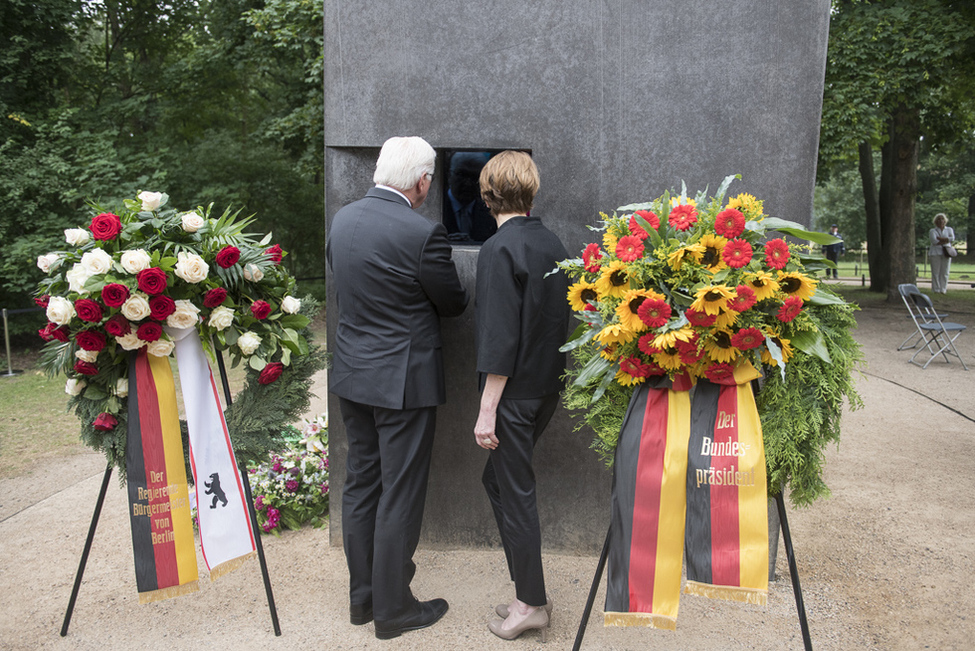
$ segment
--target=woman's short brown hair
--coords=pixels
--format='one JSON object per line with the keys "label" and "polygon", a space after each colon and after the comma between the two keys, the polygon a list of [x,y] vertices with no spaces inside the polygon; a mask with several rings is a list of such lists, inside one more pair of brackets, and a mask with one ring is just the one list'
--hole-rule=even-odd
{"label": "woman's short brown hair", "polygon": [[527,214],[531,209],[540,185],[539,173],[531,157],[523,152],[507,150],[500,153],[490,159],[481,171],[479,179],[481,196],[493,215],[516,213]]}

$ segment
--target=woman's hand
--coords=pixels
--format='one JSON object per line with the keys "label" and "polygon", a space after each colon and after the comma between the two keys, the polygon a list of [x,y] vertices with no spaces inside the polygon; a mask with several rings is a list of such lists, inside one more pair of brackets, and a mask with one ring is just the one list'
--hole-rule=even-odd
{"label": "woman's hand", "polygon": [[497,449],[498,441],[495,431],[496,419],[496,411],[492,411],[480,410],[474,430],[475,440],[480,447],[489,450]]}

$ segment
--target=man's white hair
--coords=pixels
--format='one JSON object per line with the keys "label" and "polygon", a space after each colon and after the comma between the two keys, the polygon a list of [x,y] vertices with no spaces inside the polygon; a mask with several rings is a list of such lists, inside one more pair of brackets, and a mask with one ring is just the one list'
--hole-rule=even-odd
{"label": "man's white hair", "polygon": [[413,188],[424,174],[434,174],[436,154],[431,145],[421,138],[413,136],[411,137],[392,137],[383,144],[377,162],[373,180],[375,184],[388,186],[403,191]]}

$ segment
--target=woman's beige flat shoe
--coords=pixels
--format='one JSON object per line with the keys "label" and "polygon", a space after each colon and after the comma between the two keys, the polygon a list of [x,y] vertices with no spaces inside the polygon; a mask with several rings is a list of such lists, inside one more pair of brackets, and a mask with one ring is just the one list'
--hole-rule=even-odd
{"label": "woman's beige flat shoe", "polygon": [[533,612],[518,626],[506,630],[502,628],[504,620],[498,619],[489,622],[488,626],[492,633],[503,639],[510,640],[514,640],[527,630],[532,630],[537,629],[541,631],[542,643],[547,642],[550,619],[548,614],[544,608],[539,608]]}
{"label": "woman's beige flat shoe", "polygon": [[[503,619],[507,619],[509,612],[509,608],[510,604],[500,604],[496,606],[495,611],[497,615]],[[543,607],[550,618],[552,613],[553,608],[553,604],[550,600],[550,602],[546,603]]]}

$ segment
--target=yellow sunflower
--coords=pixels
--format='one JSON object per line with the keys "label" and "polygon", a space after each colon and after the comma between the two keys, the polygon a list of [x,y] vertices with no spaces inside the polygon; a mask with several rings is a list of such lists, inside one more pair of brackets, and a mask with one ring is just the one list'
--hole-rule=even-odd
{"label": "yellow sunflower", "polygon": [[750,220],[760,221],[763,215],[763,201],[757,199],[752,195],[747,193],[743,193],[729,200],[727,208],[733,208],[740,211]]}
{"label": "yellow sunflower", "polygon": [[790,272],[786,273],[780,271],[777,280],[780,290],[788,295],[797,296],[806,302],[815,294],[817,281],[809,276],[796,272]]}
{"label": "yellow sunflower", "polygon": [[600,350],[600,355],[602,358],[612,362],[616,360],[618,356],[617,345],[615,344],[610,344]]}
{"label": "yellow sunflower", "polygon": [[[787,363],[792,356],[794,352],[791,344],[791,340],[780,337],[778,332],[772,331],[766,334],[780,349],[783,362]],[[774,359],[769,351],[767,346],[762,346],[761,351],[761,359],[763,364],[774,366],[778,366],[778,361]]]}
{"label": "yellow sunflower", "polygon": [[673,347],[662,348],[660,352],[656,353],[652,356],[654,361],[662,368],[669,371],[680,369],[683,364],[680,358],[679,351]]}
{"label": "yellow sunflower", "polygon": [[716,330],[713,335],[705,344],[705,350],[709,358],[717,362],[722,362],[729,363],[736,359],[741,352],[731,344],[731,333],[726,330]]}
{"label": "yellow sunflower", "polygon": [[611,253],[615,252],[618,241],[618,237],[614,236],[608,229],[604,234],[602,240],[603,242],[603,246],[606,251]]}
{"label": "yellow sunflower", "polygon": [[616,323],[605,326],[594,338],[601,343],[605,345],[620,343],[626,343],[636,337],[636,333],[627,329],[624,325]]}
{"label": "yellow sunflower", "polygon": [[639,289],[630,289],[623,296],[621,301],[616,310],[620,323],[629,330],[638,333],[646,330],[648,326],[644,322],[639,316],[637,312],[641,304],[648,299],[654,299],[665,300],[665,297],[651,290]]}
{"label": "yellow sunflower", "polygon": [[623,296],[629,288],[629,273],[626,263],[618,260],[614,260],[602,268],[600,276],[595,282],[596,289],[600,296],[605,297],[613,297],[618,298]]}
{"label": "yellow sunflower", "polygon": [[727,309],[727,301],[736,297],[734,288],[723,285],[704,286],[695,293],[695,299],[690,307],[698,312],[703,312],[710,315],[718,315],[721,309]]}
{"label": "yellow sunflower", "polygon": [[619,384],[625,386],[633,386],[645,382],[646,378],[632,376],[621,369],[616,372],[615,379]]}
{"label": "yellow sunflower", "polygon": [[702,265],[713,274],[728,266],[722,258],[722,253],[728,241],[727,239],[719,235],[708,233],[701,237],[698,243],[704,250],[699,260]]}
{"label": "yellow sunflower", "polygon": [[715,328],[725,329],[729,328],[736,323],[739,313],[733,310],[721,308],[715,320],[714,325]]}
{"label": "yellow sunflower", "polygon": [[704,247],[698,243],[684,246],[677,249],[668,255],[667,261],[673,271],[679,271],[684,260],[692,260],[697,263],[701,261],[701,258],[704,253]]}
{"label": "yellow sunflower", "polygon": [[653,346],[660,349],[671,348],[675,348],[678,340],[683,341],[691,341],[694,335],[693,329],[689,326],[685,326],[677,330],[670,330],[655,337],[653,341]]}
{"label": "yellow sunflower", "polygon": [[754,291],[757,302],[773,297],[779,288],[779,285],[770,273],[763,271],[747,275],[744,280],[744,284],[750,287]]}
{"label": "yellow sunflower", "polygon": [[595,284],[580,279],[580,281],[570,286],[567,295],[568,302],[574,311],[580,311],[585,310],[590,302],[598,301],[600,297]]}

